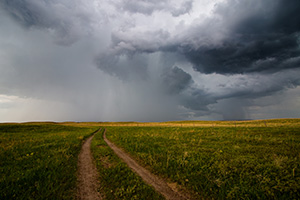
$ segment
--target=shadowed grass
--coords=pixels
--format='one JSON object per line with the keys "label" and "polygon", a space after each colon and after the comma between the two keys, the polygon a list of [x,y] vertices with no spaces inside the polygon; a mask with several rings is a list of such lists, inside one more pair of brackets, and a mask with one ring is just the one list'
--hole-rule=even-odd
{"label": "shadowed grass", "polygon": [[53,123],[36,123],[34,124],[0,124],[0,199],[74,199],[76,194],[76,176],[78,156],[83,140],[94,132],[97,128],[84,128],[64,126]]}

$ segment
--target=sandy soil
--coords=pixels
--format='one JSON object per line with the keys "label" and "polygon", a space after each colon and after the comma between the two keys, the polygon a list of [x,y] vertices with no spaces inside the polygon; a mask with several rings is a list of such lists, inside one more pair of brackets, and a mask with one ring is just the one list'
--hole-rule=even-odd
{"label": "sandy soil", "polygon": [[141,166],[126,153],[121,149],[116,146],[111,142],[107,139],[105,133],[104,134],[104,139],[105,141],[109,146],[130,168],[140,176],[141,176],[144,181],[148,184],[154,187],[156,191],[162,194],[166,199],[171,200],[179,200],[188,199],[188,198],[181,194],[180,194],[169,187],[167,183],[162,179],[156,176],[146,169]]}
{"label": "sandy soil", "polygon": [[[100,194],[98,193],[97,189],[99,185],[99,183],[97,179],[98,175],[98,173],[92,157],[90,148],[91,142],[94,136],[93,134],[92,136],[87,139],[83,145],[81,151],[79,155],[78,168],[78,180],[77,199],[84,200],[100,200],[102,199]],[[99,133],[100,129],[96,132]]]}

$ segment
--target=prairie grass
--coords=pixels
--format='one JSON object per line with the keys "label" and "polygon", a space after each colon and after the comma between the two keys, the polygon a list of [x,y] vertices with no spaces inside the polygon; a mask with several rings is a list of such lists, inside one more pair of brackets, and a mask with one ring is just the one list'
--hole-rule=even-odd
{"label": "prairie grass", "polygon": [[[43,123],[39,122],[19,124],[0,124],[0,199],[74,199],[76,194],[76,176],[78,155],[83,141],[101,126],[108,127],[107,136],[113,142],[122,147],[146,167],[156,174],[167,179],[171,183],[187,190],[196,195],[198,199],[300,199],[300,119],[275,119],[273,120],[233,121],[185,121],[154,123],[124,122],[120,123],[106,122],[90,122],[78,123],[74,122],[56,123]],[[158,194],[151,187],[147,185],[122,162],[104,142],[101,134],[96,134],[92,142],[92,150],[100,176],[101,185],[100,189],[107,199],[164,199]]]}
{"label": "prairie grass", "polygon": [[[249,123],[249,126],[211,127],[108,127],[107,132],[107,137],[116,144],[123,148],[139,161],[143,165],[150,169],[153,172],[176,183],[180,186],[194,193],[200,199],[300,199],[300,127],[289,121],[285,122],[280,121],[273,122],[273,126],[258,126]],[[274,126],[275,123],[280,123],[280,126]],[[285,126],[281,124],[288,124]]]}
{"label": "prairie grass", "polygon": [[85,138],[92,134],[98,128],[84,128],[59,125],[55,123],[26,123],[24,124],[0,124],[0,199],[74,199],[76,194],[76,176],[78,155],[81,148],[82,142]]}

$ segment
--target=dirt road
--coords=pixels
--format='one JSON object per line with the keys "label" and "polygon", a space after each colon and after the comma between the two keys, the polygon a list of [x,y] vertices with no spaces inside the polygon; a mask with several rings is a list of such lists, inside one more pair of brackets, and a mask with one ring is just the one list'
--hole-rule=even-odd
{"label": "dirt road", "polygon": [[[99,183],[97,179],[98,175],[96,167],[94,163],[93,162],[90,145],[94,135],[93,135],[87,139],[83,145],[78,159],[78,180],[77,199],[84,200],[100,200],[102,199],[100,194],[98,193],[97,189],[99,185]],[[100,132],[100,128],[96,133]]]}
{"label": "dirt road", "polygon": [[121,149],[116,146],[111,142],[107,139],[105,134],[104,132],[104,136],[103,136],[105,141],[109,146],[130,168],[140,176],[141,176],[144,181],[148,184],[153,186],[157,192],[161,193],[166,199],[171,200],[180,200],[189,199],[175,191],[171,189],[165,181],[156,176],[146,169],[141,166],[126,153]]}

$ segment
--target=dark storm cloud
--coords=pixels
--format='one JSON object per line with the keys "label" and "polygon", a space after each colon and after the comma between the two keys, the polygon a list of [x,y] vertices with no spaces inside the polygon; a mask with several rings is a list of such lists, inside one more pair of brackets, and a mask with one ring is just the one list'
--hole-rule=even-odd
{"label": "dark storm cloud", "polygon": [[193,83],[191,75],[185,72],[181,69],[175,66],[170,70],[161,75],[162,79],[163,85],[166,89],[168,93],[173,94],[177,94],[188,87]]}
{"label": "dark storm cloud", "polygon": [[184,107],[194,111],[209,111],[208,107],[207,106],[211,104],[217,103],[216,98],[204,90],[194,86],[188,89],[189,90],[184,91],[183,95],[180,96],[180,102]]}
{"label": "dark storm cloud", "polygon": [[278,95],[288,91],[295,88],[300,85],[300,81],[299,76],[300,70],[291,69],[274,73],[270,76],[264,73],[260,74],[256,73],[254,74],[242,75],[245,77],[237,78],[233,84],[229,84],[220,86],[224,90],[223,94],[222,92],[212,95],[217,102],[219,102],[214,112],[221,114],[225,120],[249,119],[249,116],[247,111],[250,106],[256,106],[254,100],[259,99],[266,97],[270,97]]}
{"label": "dark storm cloud", "polygon": [[170,69],[169,69],[161,75],[162,81],[162,86],[168,94],[177,96],[181,105],[188,109],[195,110],[207,111],[208,110],[207,105],[211,104],[216,102],[215,98],[213,97],[204,90],[196,86],[190,74],[189,74],[176,66],[175,66]]}
{"label": "dark storm cloud", "polygon": [[147,71],[147,61],[146,56],[133,54],[133,55],[122,54],[120,55],[116,55],[112,53],[106,53],[99,55],[95,60],[95,62],[99,69],[109,74],[117,77],[122,80],[128,81],[135,80],[146,80],[148,76]]}
{"label": "dark storm cloud", "polygon": [[[220,17],[214,19],[210,19],[201,26],[196,28],[201,34],[201,29],[207,28],[209,23],[224,24],[228,32],[226,37],[219,43],[215,45],[204,45],[194,48],[195,44],[191,43],[186,44],[179,50],[193,63],[195,70],[206,73],[214,73],[229,74],[268,71],[272,72],[290,68],[299,68],[300,66],[298,61],[300,53],[299,43],[300,33],[300,2],[297,0],[283,1],[285,0],[275,1],[253,1],[250,3],[244,0],[238,1],[229,1],[216,7],[215,13]],[[218,26],[217,29],[209,31],[220,31]]]}
{"label": "dark storm cloud", "polygon": [[[181,105],[192,110],[208,110],[207,106],[226,99],[233,99],[227,101],[225,107],[236,107],[235,113],[223,115],[225,119],[246,117],[244,106],[249,105],[244,103],[236,104],[237,101],[250,102],[246,99],[256,99],[295,87],[299,85],[298,71],[284,73],[279,72],[291,69],[296,69],[300,67],[300,50],[299,46],[300,36],[300,1],[292,0],[288,2],[281,0],[252,1],[240,0],[230,0],[216,5],[212,16],[205,18],[201,22],[188,25],[178,26],[178,32],[170,33],[166,30],[148,30],[143,32],[131,30],[123,32],[117,32],[113,34],[112,47],[117,53],[126,55],[159,52],[172,52],[178,55],[184,55],[183,59],[191,63],[195,71],[208,74],[214,73],[227,75],[234,74],[249,74],[251,78],[247,77],[242,80],[236,80],[236,85],[224,85],[225,93],[212,94],[195,85],[191,75],[176,67],[167,69],[162,76],[163,86],[169,94],[177,94]],[[154,10],[150,5],[151,11],[145,14],[151,14]],[[259,73],[272,74],[272,77],[265,75]]]}
{"label": "dark storm cloud", "polygon": [[280,34],[275,36],[258,36],[258,38],[249,38],[244,36],[240,38],[236,38],[232,41],[227,41],[220,47],[214,48],[208,47],[184,52],[187,58],[194,64],[194,68],[198,71],[206,73],[213,73],[213,72],[225,74],[244,73],[266,71],[277,71],[282,69],[295,68],[299,67],[298,63],[292,64],[286,64],[286,61],[292,59],[292,60],[297,58],[300,52],[298,46],[298,38],[297,34],[285,35]]}
{"label": "dark storm cloud", "polygon": [[[237,74],[257,72],[266,72],[271,73],[286,69],[300,67],[298,62],[300,53],[299,42],[300,44],[300,2],[297,0],[283,1],[285,0],[255,0],[250,2],[245,0],[230,0],[216,5],[212,16],[203,19],[197,24],[197,20],[189,26],[183,25],[178,27],[175,32],[170,33],[166,30],[150,30],[142,32],[127,30],[124,32],[119,31],[113,34],[113,47],[127,51],[127,53],[140,53],[138,52],[150,53],[158,51],[165,52],[176,52],[185,56],[187,60],[193,64],[195,70],[204,73]],[[154,1],[140,2],[153,13],[154,8],[147,4],[164,7],[165,1],[158,3]],[[191,10],[192,2],[184,2],[184,6],[179,9]],[[135,3],[134,5],[126,4],[132,8],[140,5]],[[136,11],[144,9],[135,9]]]}
{"label": "dark storm cloud", "polygon": [[223,94],[215,95],[215,98],[219,100],[224,99],[232,98],[249,99],[253,99],[271,95],[278,92],[290,89],[295,88],[300,84],[299,74],[299,70],[285,70],[285,71],[274,73],[271,77],[266,74],[254,74],[246,76],[241,78],[237,78],[235,83],[233,84],[219,86],[225,90],[228,90],[228,92],[224,92]]}
{"label": "dark storm cloud", "polygon": [[243,120],[248,119],[247,107],[252,105],[251,101],[247,99],[238,99],[232,98],[230,99],[226,99],[221,102],[217,111],[220,115],[221,114],[224,120]]}
{"label": "dark storm cloud", "polygon": [[63,45],[69,45],[73,43],[78,40],[81,35],[86,34],[91,30],[91,19],[89,14],[85,13],[84,9],[82,10],[80,1],[78,1],[71,3],[65,0],[61,1],[52,0],[54,1],[41,0],[37,1],[33,0],[0,0],[0,7],[3,7],[5,11],[24,27],[29,28],[34,28],[41,29],[45,30],[54,35],[57,43]]}

